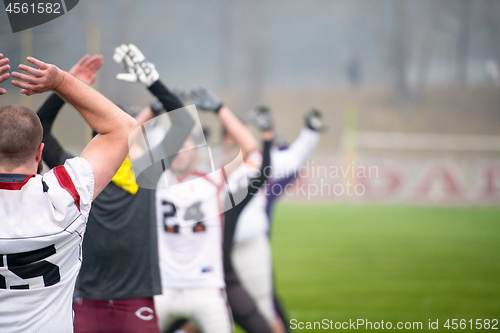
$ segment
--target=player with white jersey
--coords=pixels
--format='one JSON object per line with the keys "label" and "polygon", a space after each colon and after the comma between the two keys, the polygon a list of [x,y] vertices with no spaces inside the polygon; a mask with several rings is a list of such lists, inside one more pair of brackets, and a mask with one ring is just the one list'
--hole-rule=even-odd
{"label": "player with white jersey", "polygon": [[[223,288],[222,264],[219,260],[221,256],[221,234],[220,229],[222,222],[220,193],[226,185],[220,168],[218,173],[203,174],[196,172],[191,172],[183,177],[181,183],[172,169],[167,169],[162,177],[168,178],[167,182],[171,188],[157,191],[158,195],[156,199],[157,213],[158,228],[161,232],[160,253],[171,260],[162,261],[160,266],[163,276],[164,285],[174,288],[188,288],[194,286]],[[185,182],[191,182],[190,186],[185,186]],[[182,185],[175,191],[176,185]]]}
{"label": "player with white jersey", "polygon": [[[77,158],[68,161],[62,166],[43,176],[0,175],[0,200],[9,205],[7,210],[1,209],[2,220],[0,232],[1,273],[0,278],[0,298],[2,303],[0,331],[4,332],[17,330],[21,332],[44,330],[44,326],[49,328],[45,332],[61,332],[72,331],[73,323],[71,311],[71,302],[75,281],[81,265],[80,246],[85,229],[93,193],[93,175],[90,165],[83,159]],[[49,318],[53,323],[47,322]]]}
{"label": "player with white jersey", "polygon": [[[93,202],[82,247],[82,254],[85,259],[82,264],[75,288],[73,307],[74,315],[74,332],[79,333],[126,333],[159,332],[156,314],[154,308],[153,296],[161,293],[161,282],[159,268],[156,226],[156,212],[154,208],[155,190],[138,187],[131,165],[131,159],[127,157],[111,181]],[[43,159],[49,168],[55,168],[74,156],[65,150],[52,133],[52,127],[65,101],[56,94],[52,94],[39,109],[37,113],[44,131],[43,139],[44,147]],[[151,80],[147,82],[149,91],[159,98],[153,105],[146,107],[137,117],[138,123],[161,113],[164,108],[167,112],[182,108],[182,104],[159,79],[159,73],[150,72]],[[169,132],[165,134],[158,147],[165,145],[174,150],[180,148],[194,123],[190,115],[181,110],[169,118],[173,125]],[[86,55],[68,72],[87,84],[92,84],[97,71],[104,61],[101,55],[90,56]],[[143,63],[141,69],[147,66]]]}
{"label": "player with white jersey", "polygon": [[[226,298],[222,256],[222,234],[223,214],[225,205],[224,198],[228,198],[227,169],[220,165],[210,166],[209,172],[200,170],[199,165],[201,149],[195,149],[194,141],[188,140],[181,152],[172,161],[171,168],[166,170],[161,181],[167,184],[167,189],[157,189],[157,202],[158,238],[163,294],[154,298],[161,329],[165,330],[176,317],[187,317],[193,319],[201,328],[203,332],[224,333],[233,331],[232,319]],[[198,108],[215,112],[226,129],[234,135],[236,144],[240,147],[243,159],[255,148],[255,142],[250,131],[232,113],[229,109],[221,104],[220,99],[205,89],[198,88],[191,91],[191,99]]]}
{"label": "player with white jersey", "polygon": [[[273,285],[272,259],[269,241],[272,208],[277,197],[276,193],[285,194],[289,182],[296,177],[299,169],[313,153],[319,141],[319,133],[322,129],[319,111],[313,110],[306,117],[306,126],[301,130],[300,134],[292,144],[284,149],[274,148],[271,152],[271,160],[272,172],[265,191],[262,191],[252,199],[244,209],[238,220],[233,240],[225,238],[225,241],[234,243],[231,253],[232,262],[244,286],[255,301],[259,310],[276,332],[281,332],[284,328],[279,319],[275,310]],[[267,130],[272,129],[273,125],[272,115],[267,107],[260,107],[249,114],[250,120],[261,130]],[[256,171],[255,166],[260,165],[261,157],[259,153],[253,153],[246,166],[248,175]],[[236,177],[245,176],[241,171],[232,175]]]}
{"label": "player with white jersey", "polygon": [[[181,182],[172,169],[166,169],[162,181],[167,181],[170,189],[157,190],[156,199],[158,230],[158,241],[163,292],[161,296],[156,297],[156,306],[160,321],[160,328],[165,328],[173,316],[183,315],[195,319],[205,332],[232,332],[232,325],[224,292],[225,287],[222,266],[222,222],[220,194],[225,185],[222,173],[203,175],[195,171],[191,171],[184,175]],[[183,155],[173,161],[172,168],[176,168]],[[193,185],[186,186],[189,181]],[[180,187],[177,191],[172,189]]]}
{"label": "player with white jersey", "polygon": [[[85,84],[53,65],[46,64],[29,56],[27,60],[39,69],[20,64],[19,69],[31,75],[14,72],[12,84],[22,89],[21,93],[29,96],[53,89],[75,107],[89,124],[101,133],[90,142],[80,157],[69,160],[63,165],[43,175],[38,175],[43,147],[41,122],[33,111],[20,105],[10,105],[0,108],[0,295],[0,332],[73,332],[72,309],[72,296],[76,278],[82,261],[80,249],[92,200],[102,191],[127,155],[128,149],[128,136],[136,128],[136,122],[107,99]],[[0,84],[7,79],[8,59],[1,59],[0,64]]]}

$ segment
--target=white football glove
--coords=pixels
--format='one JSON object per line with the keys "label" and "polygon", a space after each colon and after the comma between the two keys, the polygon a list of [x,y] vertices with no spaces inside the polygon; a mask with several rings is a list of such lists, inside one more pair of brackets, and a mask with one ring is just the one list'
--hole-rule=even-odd
{"label": "white football glove", "polygon": [[127,45],[123,44],[116,48],[113,58],[117,63],[121,64],[128,73],[121,73],[116,76],[117,79],[129,82],[136,82],[138,81],[149,87],[159,79],[159,74],[155,67],[155,65],[147,61],[145,57],[139,49],[133,44]]}

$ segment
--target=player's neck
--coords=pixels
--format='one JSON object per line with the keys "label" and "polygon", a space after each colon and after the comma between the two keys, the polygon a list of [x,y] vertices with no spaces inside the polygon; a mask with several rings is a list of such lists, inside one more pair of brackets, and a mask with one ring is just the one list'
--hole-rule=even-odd
{"label": "player's neck", "polygon": [[0,165],[0,174],[18,174],[29,175],[36,174],[37,169],[36,165],[35,167],[26,165],[19,166],[14,168],[6,168]]}
{"label": "player's neck", "polygon": [[181,179],[185,177],[190,171],[191,170],[175,170],[177,171],[173,171],[174,175],[179,179]]}
{"label": "player's neck", "polygon": [[182,180],[186,177],[188,176],[196,170],[193,168],[188,168],[184,170],[173,170],[173,172],[175,176],[178,180]]}

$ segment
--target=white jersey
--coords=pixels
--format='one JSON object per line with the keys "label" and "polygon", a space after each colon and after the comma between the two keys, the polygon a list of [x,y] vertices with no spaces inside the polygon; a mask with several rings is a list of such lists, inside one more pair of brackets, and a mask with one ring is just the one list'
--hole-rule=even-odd
{"label": "white jersey", "polygon": [[0,332],[73,332],[72,298],[76,279],[81,265],[81,246],[94,190],[94,180],[91,168],[87,161],[81,158],[75,158],[43,175],[30,176],[23,182],[0,182]]}
{"label": "white jersey", "polygon": [[[304,164],[314,151],[319,141],[319,133],[308,128],[303,128],[296,140],[285,150],[272,149],[271,154],[271,176],[269,182],[271,183],[297,175],[299,168]],[[243,210],[238,220],[233,241],[236,243],[245,242],[268,234],[270,225],[268,211],[267,207],[270,193],[266,193],[264,188],[256,194]],[[261,163],[262,156],[250,155],[250,163],[246,163],[245,168],[241,167],[239,171],[231,174],[231,177],[242,177],[246,174],[250,177],[255,176],[255,171]],[[237,182],[235,179],[231,181]]]}
{"label": "white jersey", "polygon": [[210,287],[221,288],[225,286],[223,274],[222,251],[222,225],[223,199],[226,188],[223,174],[221,170],[207,174],[202,174],[195,172],[188,174],[180,181],[169,168],[164,173],[160,180],[169,184],[167,189],[156,189],[156,201],[158,232],[158,243],[162,288],[205,288]]}

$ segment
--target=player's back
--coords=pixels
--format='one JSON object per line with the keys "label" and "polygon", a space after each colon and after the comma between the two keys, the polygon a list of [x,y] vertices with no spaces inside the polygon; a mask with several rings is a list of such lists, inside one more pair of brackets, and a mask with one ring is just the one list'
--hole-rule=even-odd
{"label": "player's back", "polygon": [[77,158],[67,161],[65,165],[55,168],[43,176],[37,175],[31,176],[0,174],[0,332],[72,332],[73,328],[71,304],[75,281],[81,264],[80,246],[82,242],[94,189],[93,174],[90,166],[84,159]]}

